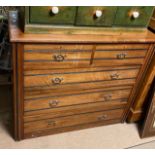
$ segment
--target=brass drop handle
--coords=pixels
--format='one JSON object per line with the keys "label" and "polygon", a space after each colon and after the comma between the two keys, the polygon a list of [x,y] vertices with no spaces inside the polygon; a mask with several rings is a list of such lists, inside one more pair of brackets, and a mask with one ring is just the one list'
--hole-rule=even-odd
{"label": "brass drop handle", "polygon": [[64,61],[65,57],[65,56],[58,54],[60,55],[54,55],[54,60],[60,62]]}
{"label": "brass drop handle", "polygon": [[105,114],[103,115],[98,117],[98,120],[106,120],[108,116]]}
{"label": "brass drop handle", "polygon": [[106,95],[105,94],[104,99],[105,101],[109,101],[112,97],[112,95],[110,94]]}
{"label": "brass drop handle", "polygon": [[61,83],[63,79],[64,78],[54,78],[53,80],[52,78],[52,83],[55,84],[61,84]]}
{"label": "brass drop handle", "polygon": [[116,74],[111,74],[110,76],[112,80],[115,80],[119,78],[119,74],[115,73]]}
{"label": "brass drop handle", "polygon": [[47,123],[48,126],[55,126],[56,124],[56,122],[52,120],[48,120]]}
{"label": "brass drop handle", "polygon": [[120,53],[122,54],[117,54],[117,59],[125,59],[126,58],[126,54],[124,53]]}
{"label": "brass drop handle", "polygon": [[59,103],[59,101],[57,100],[52,100],[54,101],[49,101],[49,105],[52,109],[52,107],[56,107]]}

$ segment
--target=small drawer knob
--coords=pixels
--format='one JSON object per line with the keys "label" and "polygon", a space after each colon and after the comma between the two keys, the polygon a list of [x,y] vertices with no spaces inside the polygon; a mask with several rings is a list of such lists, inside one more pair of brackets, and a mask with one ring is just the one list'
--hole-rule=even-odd
{"label": "small drawer knob", "polygon": [[125,59],[126,58],[126,54],[124,53],[120,53],[122,54],[117,54],[117,59]]}
{"label": "small drawer knob", "polygon": [[100,116],[99,115],[98,120],[106,120],[108,116],[106,114],[104,115]]}
{"label": "small drawer knob", "polygon": [[103,14],[101,10],[96,10],[95,13],[95,17],[98,18],[102,16],[102,14]]}
{"label": "small drawer knob", "polygon": [[110,76],[112,80],[115,80],[119,78],[119,74],[115,73],[116,74],[111,74]]}
{"label": "small drawer knob", "polygon": [[53,80],[52,78],[52,83],[56,84],[60,84],[62,82],[63,78],[54,78]]}
{"label": "small drawer knob", "polygon": [[52,15],[53,14],[55,15],[59,13],[59,8],[55,6],[51,8]]}
{"label": "small drawer knob", "polygon": [[54,101],[49,101],[49,105],[52,109],[52,107],[56,107],[59,103],[59,101],[57,100],[52,100]]}
{"label": "small drawer knob", "polygon": [[56,61],[60,62],[64,61],[65,56],[61,55],[54,55],[55,62]]}
{"label": "small drawer knob", "polygon": [[113,95],[109,94],[104,96],[104,100],[107,101],[111,100],[112,96]]}
{"label": "small drawer knob", "polygon": [[137,11],[133,11],[132,13],[132,17],[133,19],[137,19],[140,15],[141,14]]}

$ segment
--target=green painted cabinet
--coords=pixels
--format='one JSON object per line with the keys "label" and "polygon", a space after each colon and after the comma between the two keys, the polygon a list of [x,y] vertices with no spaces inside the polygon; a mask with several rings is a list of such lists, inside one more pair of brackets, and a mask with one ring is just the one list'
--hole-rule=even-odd
{"label": "green painted cabinet", "polygon": [[113,7],[100,6],[90,7],[86,7],[82,6],[84,7],[78,7],[77,12],[76,21],[76,25],[83,26],[112,26],[114,19],[117,8],[118,7],[112,6]]}
{"label": "green painted cabinet", "polygon": [[71,25],[69,24],[73,25],[74,23],[76,11],[76,7],[41,7],[35,6],[37,7],[30,7],[29,11],[30,11],[29,13],[30,23],[39,24],[54,24],[59,25],[57,24],[66,25]]}
{"label": "green painted cabinet", "polygon": [[91,31],[91,33],[103,30],[101,29],[106,27],[111,28],[127,28],[125,27],[132,28],[133,31],[135,27],[138,28],[147,28],[148,25],[152,16],[154,7],[152,6],[32,6],[30,7],[22,7],[21,11],[20,12],[21,19],[25,19],[24,30],[27,33],[33,33],[31,32],[38,33],[63,33],[63,32],[68,34],[72,33],[81,32],[82,34],[81,30],[84,30],[86,33],[86,29]]}
{"label": "green painted cabinet", "polygon": [[120,27],[124,26],[133,27],[137,26],[139,27],[143,27],[147,26],[150,18],[153,11],[153,7],[147,6],[137,6],[139,7],[134,6],[130,7],[132,6],[124,6],[122,7],[118,7],[117,9],[116,16],[114,22],[114,26],[122,26]]}

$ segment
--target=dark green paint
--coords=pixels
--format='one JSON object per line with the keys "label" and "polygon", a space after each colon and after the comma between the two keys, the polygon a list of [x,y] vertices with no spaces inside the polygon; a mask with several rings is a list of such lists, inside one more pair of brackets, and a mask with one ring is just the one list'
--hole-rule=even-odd
{"label": "dark green paint", "polygon": [[33,24],[48,24],[65,25],[73,25],[75,20],[76,8],[77,7],[59,7],[59,13],[56,15],[52,15],[51,12],[51,7],[41,7],[35,6],[37,7],[30,7],[30,23]]}
{"label": "dark green paint", "polygon": [[[117,8],[118,7],[112,6],[114,7],[98,6],[90,7],[86,7],[82,6],[84,7],[78,7],[77,15],[76,20],[76,25],[83,26],[112,26],[115,15]],[[95,18],[94,14],[96,10],[101,10],[103,13],[101,17],[97,18]]]}
{"label": "dark green paint", "polygon": [[[20,11],[22,15],[22,19],[26,19],[24,20],[26,21],[21,23],[25,24],[25,32],[28,33],[55,33],[55,31],[63,33],[63,32],[69,34],[76,33],[81,30],[84,31],[90,30],[96,32],[98,28],[102,28],[100,30],[101,32],[103,27],[109,27],[109,29],[120,28],[127,28],[126,30],[133,30],[137,31],[140,28],[146,28],[150,20],[154,7],[142,6],[137,7],[131,6],[126,7],[126,6],[117,7],[101,6],[95,6],[91,7],[87,6],[79,7],[59,7],[60,11],[57,15],[53,16],[50,15],[50,11],[51,7],[47,6],[43,7],[24,7]],[[128,12],[132,10],[139,10],[140,12],[140,16],[139,18],[134,20],[129,17]],[[98,19],[94,19],[93,16],[94,12],[98,9],[104,10],[103,11],[103,16]],[[25,15],[24,13],[25,10]]]}
{"label": "dark green paint", "polygon": [[[155,7],[143,6],[131,6],[133,7],[129,6],[124,6],[122,7],[118,7],[116,14],[116,16],[114,22],[114,26],[127,26],[132,27],[130,26],[146,27],[148,24],[150,18],[152,14],[153,8]],[[129,12],[133,10],[133,11],[136,10],[140,12],[140,14],[139,18],[135,19],[133,19],[129,16]]]}

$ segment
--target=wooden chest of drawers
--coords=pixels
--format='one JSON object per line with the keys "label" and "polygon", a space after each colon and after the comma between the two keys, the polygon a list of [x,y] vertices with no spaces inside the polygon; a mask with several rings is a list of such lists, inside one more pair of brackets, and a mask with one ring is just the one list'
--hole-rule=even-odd
{"label": "wooden chest of drawers", "polygon": [[24,34],[18,26],[18,22],[12,22],[10,18],[10,38],[13,46],[14,84],[14,127],[15,125],[14,135],[15,139],[19,140],[27,138],[73,130],[96,126],[121,122],[125,121],[131,105],[134,101],[134,97],[138,92],[138,88],[142,81],[147,68],[152,58],[154,50],[155,37],[153,33],[147,30],[140,32],[133,32],[127,31],[121,32],[116,30],[112,30],[104,33],[107,35],[77,34]]}

